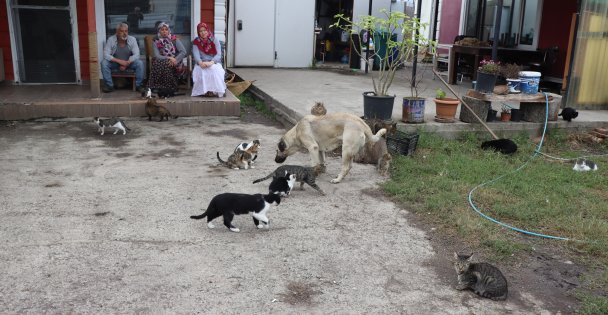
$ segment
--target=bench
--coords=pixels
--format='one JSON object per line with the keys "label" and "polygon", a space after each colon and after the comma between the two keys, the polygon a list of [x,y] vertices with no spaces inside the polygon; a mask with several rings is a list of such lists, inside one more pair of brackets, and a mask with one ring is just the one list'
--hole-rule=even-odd
{"label": "bench", "polygon": [[132,80],[132,87],[133,91],[136,91],[136,81],[135,70],[129,69],[127,69],[123,71],[119,70],[112,70],[111,75],[112,78],[131,78]]}

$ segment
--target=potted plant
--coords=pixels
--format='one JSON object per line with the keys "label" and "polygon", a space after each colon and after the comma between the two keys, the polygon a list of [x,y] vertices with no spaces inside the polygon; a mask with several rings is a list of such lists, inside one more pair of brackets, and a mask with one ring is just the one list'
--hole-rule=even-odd
{"label": "potted plant", "polygon": [[496,82],[496,78],[500,71],[500,63],[497,61],[484,59],[480,62],[480,66],[478,68],[476,81],[475,90],[484,93],[492,93]]}
{"label": "potted plant", "polygon": [[440,87],[436,91],[436,97],[434,101],[436,105],[436,121],[441,122],[454,122],[457,109],[459,104],[459,100],[454,98],[447,98],[445,92]]}
{"label": "potted plant", "polygon": [[[419,19],[408,16],[404,12],[394,11],[381,10],[382,18],[371,15],[359,16],[357,20],[352,20],[342,14],[335,15],[336,22],[330,26],[347,32],[350,36],[355,53],[364,60],[368,57],[372,57],[379,62],[379,70],[371,73],[373,91],[363,92],[364,102],[364,117],[368,119],[375,118],[386,120],[391,119],[395,95],[389,95],[389,89],[393,82],[396,71],[414,56],[416,46],[421,50],[424,46],[434,54],[435,43],[421,35],[428,24],[421,23]],[[352,38],[360,33],[365,30],[378,49],[367,51],[366,47],[362,47]]]}
{"label": "potted plant", "polygon": [[514,93],[512,94],[520,93],[520,84],[521,80],[519,78],[519,73],[523,68],[515,63],[511,64],[505,64],[500,67],[500,73],[506,78],[508,87],[509,89],[509,93]]}
{"label": "potted plant", "polygon": [[501,113],[500,117],[502,122],[510,121],[511,117],[511,111],[510,113],[511,107],[505,104],[504,103],[501,107]]}

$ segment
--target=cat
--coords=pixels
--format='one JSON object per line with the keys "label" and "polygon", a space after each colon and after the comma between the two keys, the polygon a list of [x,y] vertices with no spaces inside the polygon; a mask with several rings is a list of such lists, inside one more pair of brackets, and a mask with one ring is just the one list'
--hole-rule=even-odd
{"label": "cat", "polygon": [[364,147],[357,153],[354,158],[354,162],[366,164],[376,164],[376,168],[382,176],[388,176],[390,165],[391,160],[392,162],[392,157],[387,148],[386,139],[382,138],[374,143],[366,143]]}
{"label": "cat", "polygon": [[273,178],[273,179],[269,186],[269,193],[274,194],[278,194],[281,196],[288,196],[294,185],[296,180],[296,175],[286,172],[284,176]]}
{"label": "cat", "polygon": [[363,117],[361,117],[368,125],[374,134],[378,132],[382,128],[386,129],[386,133],[385,136],[395,134],[397,131],[397,123],[392,121],[393,120],[387,120],[387,121],[375,118],[367,119]]}
{"label": "cat", "polygon": [[565,107],[561,112],[558,116],[562,116],[563,120],[570,122],[571,122],[571,120],[577,117],[578,117],[578,112],[574,109],[570,107]]}
{"label": "cat", "polygon": [[481,148],[485,150],[490,149],[494,149],[492,150],[497,151],[503,154],[512,154],[516,152],[517,150],[517,146],[512,140],[508,139],[495,139],[497,140],[492,140],[486,141],[482,143]]}
{"label": "cat", "polygon": [[258,152],[261,147],[259,138],[254,140],[248,143],[244,142],[238,145],[237,146],[234,151],[235,153],[240,150],[240,151],[244,151],[248,152],[251,156],[251,158],[249,162],[250,164],[254,162],[257,157]]}
{"label": "cat", "polygon": [[223,216],[225,226],[233,232],[240,232],[240,229],[233,225],[232,221],[235,215],[251,213],[255,225],[258,229],[269,228],[269,221],[266,214],[272,204],[279,205],[281,200],[280,195],[274,194],[269,194],[265,195],[261,194],[223,193],[213,197],[206,210],[203,214],[190,216],[193,219],[202,219],[207,217],[207,225],[209,229],[215,227],[211,221],[220,216]]}
{"label": "cat", "polygon": [[311,108],[311,114],[317,116],[321,116],[326,114],[327,112],[327,111],[323,103],[321,102],[315,102],[315,103]]}
{"label": "cat", "polygon": [[508,293],[508,288],[507,281],[499,269],[487,263],[472,263],[471,261],[472,255],[463,255],[454,253],[455,261],[454,265],[458,276],[458,284],[456,288],[460,290],[470,289],[480,296],[485,298],[489,298],[493,300],[506,300]]}
{"label": "cat", "polygon": [[[150,97],[147,99],[145,107],[146,114],[147,114],[149,119],[147,120],[151,121],[153,116],[155,117],[158,116],[160,117],[159,121],[163,121],[164,118],[168,121],[171,116],[171,114],[169,110],[165,107],[157,104],[155,99]],[[175,116],[171,118],[177,118],[177,116]]]}
{"label": "cat", "polygon": [[131,131],[131,129],[127,127],[125,122],[122,120],[118,118],[102,119],[98,117],[94,117],[93,120],[98,126],[98,131],[100,131],[102,136],[103,135],[106,127],[111,127],[115,128],[115,132],[112,134],[117,134],[118,131],[121,130],[123,131],[123,135],[125,135],[127,130]]}
{"label": "cat", "polygon": [[225,162],[220,157],[217,151],[217,158],[221,164],[229,168],[234,169],[239,169],[243,168],[244,169],[253,168],[247,161],[251,159],[250,154],[245,151],[240,151],[231,154]]}
{"label": "cat", "polygon": [[598,166],[593,161],[585,159],[578,159],[573,167],[573,170],[578,171],[588,171],[592,170],[594,171],[598,169]]}
{"label": "cat", "polygon": [[316,176],[320,174],[323,168],[319,166],[313,167],[306,167],[295,165],[281,165],[270,174],[263,178],[257,179],[253,181],[254,184],[263,181],[272,177],[275,178],[284,176],[287,172],[290,174],[294,174],[296,178],[296,181],[300,182],[300,189],[303,190],[304,183],[309,185],[323,195],[325,195],[324,191],[315,183]]}

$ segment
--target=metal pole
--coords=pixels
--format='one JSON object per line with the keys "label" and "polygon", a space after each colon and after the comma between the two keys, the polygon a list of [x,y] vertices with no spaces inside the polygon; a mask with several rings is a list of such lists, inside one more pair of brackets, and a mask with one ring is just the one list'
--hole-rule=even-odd
{"label": "metal pole", "polygon": [[493,44],[492,49],[492,60],[497,60],[497,56],[498,42],[500,38],[500,30],[501,18],[502,14],[503,0],[498,0],[497,3],[495,14],[494,36]]}
{"label": "metal pole", "polygon": [[[368,69],[369,63],[368,64],[369,56],[369,42],[372,37],[371,31],[368,28],[367,33],[368,33],[367,37],[367,43],[365,43],[366,48],[365,46],[366,51],[364,63],[365,63],[365,71],[366,75],[368,73]],[[372,4],[373,0],[369,0],[368,15],[372,16]],[[369,69],[370,71],[373,69]]]}
{"label": "metal pole", "polygon": [[[413,64],[412,71],[412,75],[411,86],[414,87],[416,86],[416,72],[417,62],[418,46],[419,28],[416,28],[415,33],[416,44],[414,48]],[[416,18],[419,20],[421,17],[421,10],[422,0],[418,0],[416,10]]]}

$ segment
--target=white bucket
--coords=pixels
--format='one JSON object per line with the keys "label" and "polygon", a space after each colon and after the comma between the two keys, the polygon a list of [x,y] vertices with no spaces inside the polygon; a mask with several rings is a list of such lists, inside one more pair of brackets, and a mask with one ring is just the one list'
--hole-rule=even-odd
{"label": "white bucket", "polygon": [[534,94],[538,93],[541,74],[540,72],[528,71],[522,71],[518,73],[521,80],[520,87],[521,92],[525,94]]}
{"label": "white bucket", "polygon": [[[364,58],[360,58],[360,67],[361,71],[365,71],[365,63]],[[372,71],[373,63],[373,58],[369,58],[368,61],[368,71]]]}

